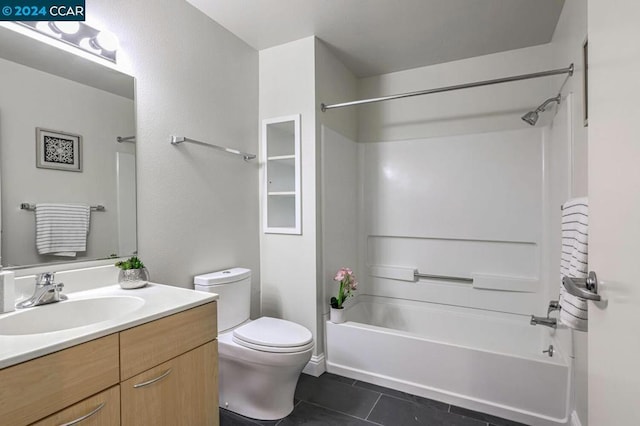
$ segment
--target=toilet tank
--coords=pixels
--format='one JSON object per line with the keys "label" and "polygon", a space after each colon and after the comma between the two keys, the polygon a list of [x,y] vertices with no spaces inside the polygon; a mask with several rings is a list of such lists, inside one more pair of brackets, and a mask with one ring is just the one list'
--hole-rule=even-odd
{"label": "toilet tank", "polygon": [[237,326],[249,319],[250,315],[251,281],[251,270],[243,268],[232,268],[226,270],[195,276],[194,281],[195,290],[213,293],[217,293],[219,297],[217,308],[218,316],[218,332],[223,332]]}

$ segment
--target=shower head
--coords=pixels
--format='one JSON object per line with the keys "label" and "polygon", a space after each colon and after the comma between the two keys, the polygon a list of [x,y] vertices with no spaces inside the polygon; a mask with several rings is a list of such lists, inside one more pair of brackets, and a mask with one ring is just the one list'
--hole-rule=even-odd
{"label": "shower head", "polygon": [[547,99],[538,107],[534,111],[530,111],[521,117],[521,119],[530,125],[533,126],[536,124],[539,118],[539,113],[544,111],[549,103],[556,102],[560,104],[561,100],[561,96],[559,93],[556,97]]}
{"label": "shower head", "polygon": [[521,117],[521,119],[529,124],[529,125],[534,126],[538,120],[539,119],[539,115],[537,111],[530,111]]}

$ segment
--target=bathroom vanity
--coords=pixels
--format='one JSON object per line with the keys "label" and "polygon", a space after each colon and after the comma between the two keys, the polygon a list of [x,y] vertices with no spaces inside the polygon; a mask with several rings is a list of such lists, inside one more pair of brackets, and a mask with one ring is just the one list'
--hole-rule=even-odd
{"label": "bathroom vanity", "polygon": [[[217,296],[163,285],[151,284],[148,288],[128,292],[112,286],[69,295],[72,302],[123,297],[139,298],[144,302],[133,312],[93,324],[41,333],[25,334],[24,330],[13,331],[10,316],[25,315],[19,312],[0,316],[0,419],[6,425],[66,425],[86,419],[86,425],[174,425],[178,424],[219,425],[218,396]],[[56,304],[33,308],[28,311],[47,310],[56,315]],[[65,307],[59,302],[58,310]]]}

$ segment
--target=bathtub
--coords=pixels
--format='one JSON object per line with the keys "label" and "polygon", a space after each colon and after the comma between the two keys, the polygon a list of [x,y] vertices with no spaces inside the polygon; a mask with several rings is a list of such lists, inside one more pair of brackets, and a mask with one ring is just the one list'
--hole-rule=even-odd
{"label": "bathtub", "polygon": [[530,326],[528,317],[427,303],[384,298],[363,295],[358,297],[346,312],[347,322],[340,324],[326,322],[327,371],[333,373],[387,387],[536,426],[554,426],[568,424],[571,365],[558,349],[551,358],[541,352],[552,343],[548,327]]}

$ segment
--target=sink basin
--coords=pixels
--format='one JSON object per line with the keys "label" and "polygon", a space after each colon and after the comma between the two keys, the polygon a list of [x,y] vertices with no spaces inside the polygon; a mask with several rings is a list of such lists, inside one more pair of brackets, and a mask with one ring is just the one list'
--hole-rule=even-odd
{"label": "sink basin", "polygon": [[127,296],[108,296],[95,298],[62,301],[60,302],[17,311],[4,317],[0,317],[0,335],[26,335],[52,332],[81,327],[105,321],[113,320],[131,313],[142,307],[145,302],[142,298]]}

